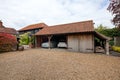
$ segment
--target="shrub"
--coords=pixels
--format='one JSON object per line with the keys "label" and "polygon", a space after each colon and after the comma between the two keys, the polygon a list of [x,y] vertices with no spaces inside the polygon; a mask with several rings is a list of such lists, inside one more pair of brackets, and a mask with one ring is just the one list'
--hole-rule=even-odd
{"label": "shrub", "polygon": [[114,41],[112,40],[110,40],[109,43],[110,46],[113,46],[114,45]]}
{"label": "shrub", "polygon": [[16,37],[13,35],[5,33],[0,33],[0,52],[7,51],[9,51],[14,50],[12,49],[16,46],[17,42]]}
{"label": "shrub", "polygon": [[117,52],[120,52],[120,47],[116,46],[113,46],[112,49]]}
{"label": "shrub", "polygon": [[25,33],[20,35],[20,41],[19,39],[20,43],[19,45],[25,45],[34,44],[35,38],[33,35],[32,36],[30,32]]}
{"label": "shrub", "polygon": [[30,41],[30,36],[29,38],[30,33],[28,32],[29,33],[25,33],[21,35],[20,36],[20,45],[28,45]]}

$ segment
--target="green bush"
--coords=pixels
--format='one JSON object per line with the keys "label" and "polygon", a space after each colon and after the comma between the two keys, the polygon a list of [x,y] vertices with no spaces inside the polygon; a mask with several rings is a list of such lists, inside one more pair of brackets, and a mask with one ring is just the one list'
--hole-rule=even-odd
{"label": "green bush", "polygon": [[28,32],[29,33],[25,33],[21,35],[20,36],[20,45],[28,45],[30,41],[30,36],[29,38],[30,33]]}
{"label": "green bush", "polygon": [[120,47],[116,46],[112,46],[112,49],[117,52],[120,52]]}
{"label": "green bush", "polygon": [[20,41],[19,39],[20,43],[19,45],[25,45],[34,44],[35,37],[33,35],[32,36],[30,32],[25,33],[20,35]]}
{"label": "green bush", "polygon": [[112,40],[110,40],[109,43],[110,46],[113,46],[114,45],[114,41]]}

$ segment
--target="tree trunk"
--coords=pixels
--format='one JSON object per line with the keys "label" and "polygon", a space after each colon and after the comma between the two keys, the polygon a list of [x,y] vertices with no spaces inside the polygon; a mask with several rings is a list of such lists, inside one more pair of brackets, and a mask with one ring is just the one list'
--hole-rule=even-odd
{"label": "tree trunk", "polygon": [[120,37],[114,37],[114,45],[116,46],[120,46]]}

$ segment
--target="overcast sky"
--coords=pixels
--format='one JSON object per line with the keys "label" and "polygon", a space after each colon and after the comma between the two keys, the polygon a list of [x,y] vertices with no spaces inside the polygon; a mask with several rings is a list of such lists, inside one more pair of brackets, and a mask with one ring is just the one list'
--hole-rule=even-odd
{"label": "overcast sky", "polygon": [[112,18],[112,16],[107,9],[109,2],[109,0],[0,0],[0,18],[3,22],[6,27],[11,27],[17,29],[17,30],[31,24],[43,22],[49,25],[63,24],[66,23],[76,22],[88,20],[93,20],[95,24],[95,26],[102,24],[105,26],[112,27],[114,27],[110,21]]}

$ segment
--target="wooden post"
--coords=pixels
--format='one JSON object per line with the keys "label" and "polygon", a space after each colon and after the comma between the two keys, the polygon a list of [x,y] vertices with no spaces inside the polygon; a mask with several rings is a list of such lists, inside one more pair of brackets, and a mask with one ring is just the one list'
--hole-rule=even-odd
{"label": "wooden post", "polygon": [[35,39],[34,46],[36,49],[37,45],[37,37],[35,35],[34,41]]}
{"label": "wooden post", "polygon": [[116,47],[116,37],[114,37],[114,44]]}
{"label": "wooden post", "polygon": [[110,41],[106,40],[106,54],[109,55],[109,42]]}
{"label": "wooden post", "polygon": [[36,36],[36,46],[37,48],[41,46],[40,45],[39,36]]}
{"label": "wooden post", "polygon": [[41,47],[41,36],[36,36],[36,45],[37,49],[39,47]]}
{"label": "wooden post", "polygon": [[50,50],[51,44],[51,40],[52,36],[48,36],[48,38],[49,48]]}

